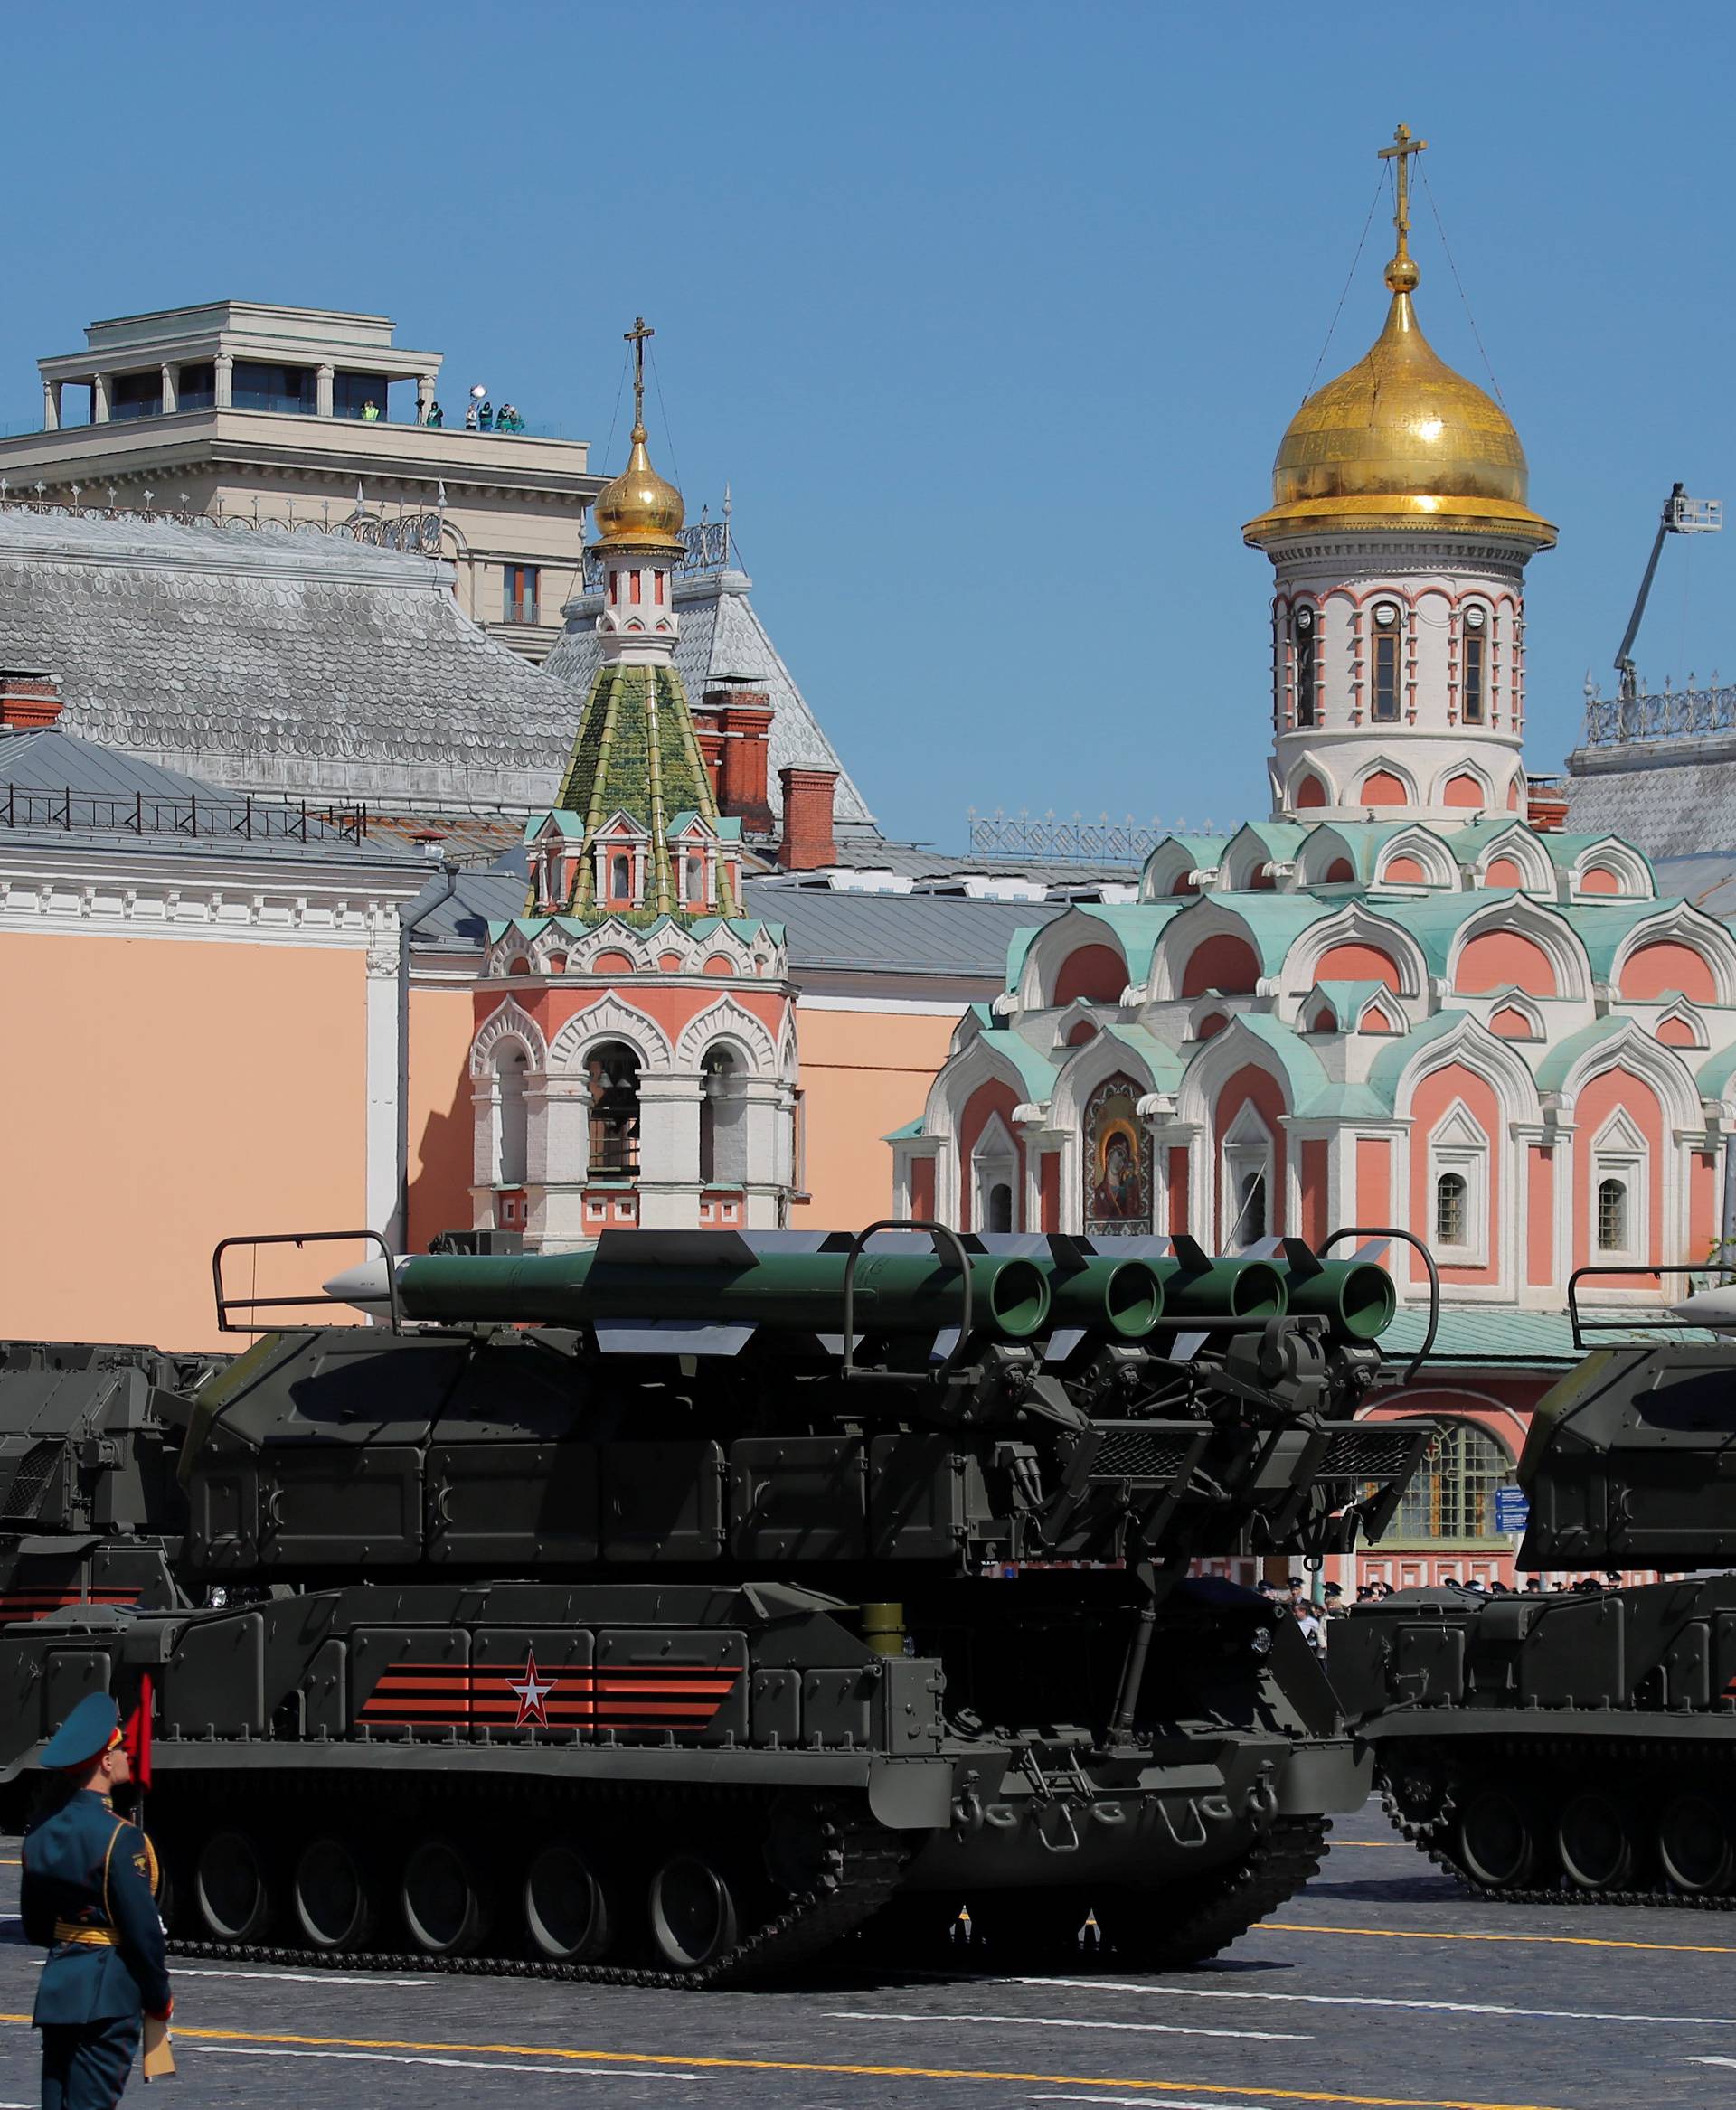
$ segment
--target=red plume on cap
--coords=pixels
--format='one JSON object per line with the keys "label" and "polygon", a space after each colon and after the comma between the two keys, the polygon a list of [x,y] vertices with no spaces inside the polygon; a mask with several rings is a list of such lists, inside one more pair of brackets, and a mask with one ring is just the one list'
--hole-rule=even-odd
{"label": "red plume on cap", "polygon": [[153,1680],[147,1672],[141,1677],[137,1701],[126,1721],[122,1733],[122,1740],[130,1763],[133,1778],[141,1793],[148,1792],[151,1786]]}

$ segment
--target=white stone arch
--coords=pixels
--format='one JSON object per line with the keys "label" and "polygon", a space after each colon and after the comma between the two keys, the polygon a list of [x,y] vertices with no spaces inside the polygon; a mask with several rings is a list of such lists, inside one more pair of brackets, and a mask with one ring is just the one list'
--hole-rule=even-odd
{"label": "white stone arch", "polygon": [[473,1079],[482,1079],[491,1072],[499,1043],[505,1039],[516,1040],[525,1048],[532,1073],[542,1073],[549,1068],[550,1051],[544,1036],[533,1020],[511,998],[504,1000],[483,1023],[473,1038],[470,1052],[470,1074]]}
{"label": "white stone arch", "polygon": [[[1416,807],[1422,805],[1418,780],[1413,770],[1396,758],[1385,753],[1374,756],[1359,767],[1349,804],[1363,805],[1363,793],[1370,778],[1377,773],[1385,773],[1394,777],[1406,790],[1406,806]],[[1401,810],[1383,806],[1367,806],[1370,812]]]}
{"label": "white stone arch", "polygon": [[[1547,1038],[1543,1014],[1539,1002],[1515,986],[1492,992],[1483,997],[1472,1000],[1488,1004],[1487,1017],[1492,1033],[1494,1018],[1505,1012],[1515,1013],[1524,1020],[1528,1029],[1527,1041],[1542,1041]],[[1514,1040],[1516,1036],[1495,1033],[1497,1039]]]}
{"label": "white stone arch", "polygon": [[1410,857],[1424,870],[1426,885],[1456,890],[1459,880],[1459,869],[1448,845],[1433,829],[1420,823],[1406,827],[1388,840],[1378,852],[1374,879],[1374,885],[1415,886],[1417,881],[1387,880],[1387,867],[1399,857]]}
{"label": "white stone arch", "polygon": [[[968,1179],[971,1202],[970,1221],[975,1229],[1003,1229],[1009,1230],[1018,1228],[1020,1182],[1018,1143],[998,1112],[990,1113],[971,1151],[969,1165],[965,1169]],[[992,1194],[996,1187],[1007,1189],[1009,1222],[1000,1228],[988,1223]]]}
{"label": "white stone arch", "polygon": [[1358,900],[1348,903],[1334,916],[1310,925],[1293,943],[1280,970],[1281,987],[1293,998],[1308,991],[1320,977],[1319,963],[1331,949],[1342,944],[1363,944],[1379,949],[1392,959],[1400,975],[1400,996],[1419,997],[1428,986],[1428,965],[1418,941],[1394,918],[1380,914]]}
{"label": "white stone arch", "polygon": [[985,1083],[995,1082],[1009,1087],[1020,1103],[1030,1097],[1030,1085],[1014,1062],[992,1044],[1002,1036],[979,1032],[959,1048],[939,1070],[924,1105],[923,1133],[926,1138],[957,1141],[958,1118],[973,1094]]}
{"label": "white stone arch", "polygon": [[1554,868],[1545,847],[1527,824],[1516,821],[1501,830],[1483,846],[1470,869],[1479,889],[1486,884],[1487,869],[1495,862],[1505,859],[1517,865],[1522,874],[1524,890],[1550,896],[1555,891]]}
{"label": "white stone arch", "polygon": [[1141,873],[1140,898],[1145,900],[1159,901],[1193,897],[1176,894],[1177,881],[1197,876],[1195,891],[1203,890],[1216,881],[1218,867],[1198,865],[1196,849],[1173,837],[1158,843],[1149,854]]}
{"label": "white stone arch", "polygon": [[795,1022],[793,1015],[785,1032],[779,1050],[777,1073],[785,1083],[794,1086],[799,1076],[798,1050]]}
{"label": "white stone arch", "polygon": [[1372,1013],[1378,1013],[1385,1024],[1385,1031],[1388,1035],[1401,1035],[1408,1031],[1409,1022],[1397,998],[1390,992],[1382,990],[1369,996],[1358,1009],[1352,1029],[1359,1032],[1370,1031],[1365,1022]]}
{"label": "white stone arch", "polygon": [[[1183,1124],[1195,1127],[1202,1135],[1210,1137],[1217,1098],[1225,1084],[1241,1069],[1251,1066],[1264,1069],[1277,1085],[1289,1111],[1295,1112],[1295,1088],[1285,1066],[1269,1042],[1248,1030],[1240,1018],[1233,1018],[1229,1027],[1199,1045],[1184,1071],[1176,1099],[1176,1119]],[[1308,1061],[1318,1060],[1310,1053]]]}
{"label": "white stone arch", "polygon": [[1618,1030],[1580,1054],[1562,1079],[1561,1096],[1571,1107],[1590,1082],[1617,1067],[1631,1071],[1655,1092],[1667,1130],[1703,1131],[1704,1123],[1696,1081],[1687,1066],[1675,1051],[1656,1041],[1634,1018],[1622,1017]]}
{"label": "white stone arch", "polygon": [[1350,865],[1354,881],[1357,872],[1357,862],[1352,842],[1343,830],[1328,822],[1312,827],[1300,844],[1296,856],[1296,883],[1304,890],[1353,882],[1327,880],[1325,875],[1335,862],[1342,860]]}
{"label": "white stone arch", "polygon": [[1618,989],[1621,977],[1635,954],[1647,945],[1663,938],[1680,942],[1699,955],[1712,971],[1719,1006],[1736,1004],[1736,944],[1724,926],[1686,903],[1677,902],[1640,922],[1626,934],[1617,949],[1609,968],[1609,982]]}
{"label": "white stone arch", "polygon": [[1257,889],[1256,881],[1280,861],[1252,824],[1244,824],[1226,847],[1220,868],[1219,885],[1226,891],[1272,890]]}
{"label": "white stone arch", "polygon": [[1557,997],[1585,1002],[1590,999],[1593,979],[1589,958],[1578,934],[1560,913],[1521,894],[1474,909],[1454,935],[1446,966],[1447,987],[1457,992],[1460,963],[1466,947],[1477,937],[1500,932],[1513,932],[1530,939],[1545,954],[1553,971]]}
{"label": "white stone arch", "polygon": [[726,996],[699,1013],[684,1028],[675,1045],[675,1067],[684,1069],[696,1069],[715,1041],[728,1041],[741,1056],[745,1065],[755,1077],[769,1078],[777,1074],[777,1057],[772,1036],[762,1022],[740,1004]]}
{"label": "white stone arch", "polygon": [[[1569,874],[1572,892],[1589,901],[1623,898],[1651,899],[1656,893],[1654,876],[1646,860],[1623,840],[1611,834],[1586,847],[1573,862]],[[1615,897],[1600,894],[1580,895],[1583,875],[1592,865],[1610,871],[1620,883],[1620,894]]]}
{"label": "white stone arch", "polygon": [[642,1069],[667,1069],[674,1067],[674,1051],[666,1036],[656,1022],[612,993],[568,1020],[556,1034],[548,1050],[548,1066],[551,1075],[574,1075],[582,1069],[584,1053],[597,1041],[619,1039],[636,1050]]}
{"label": "white stone arch", "polygon": [[1071,1052],[1057,1071],[1049,1104],[1048,1123],[1050,1128],[1077,1134],[1082,1126],[1085,1107],[1092,1093],[1110,1077],[1120,1073],[1130,1078],[1145,1095],[1158,1088],[1150,1068],[1137,1051],[1114,1034],[1105,1032]]}
{"label": "white stone arch", "polygon": [[1250,947],[1258,964],[1264,960],[1256,930],[1241,911],[1222,900],[1203,896],[1170,919],[1160,935],[1154,949],[1148,984],[1150,1002],[1179,1001],[1188,963],[1199,946],[1222,934],[1239,937]]}
{"label": "white stone arch", "polygon": [[1467,1013],[1447,1032],[1418,1048],[1403,1064],[1394,1093],[1394,1116],[1402,1122],[1412,1119],[1415,1095],[1420,1085],[1438,1071],[1457,1063],[1482,1079],[1495,1093],[1505,1122],[1533,1126],[1542,1124],[1542,1106],[1533,1072],[1515,1046],[1491,1033],[1481,1021]]}
{"label": "white stone arch", "polygon": [[1089,947],[1100,946],[1120,956],[1125,975],[1124,990],[1132,983],[1124,944],[1114,929],[1108,924],[1074,907],[1044,927],[1027,949],[1019,983],[1018,1000],[1022,1009],[1033,1010],[1048,1009],[1054,1003],[1054,992],[1067,958]]}
{"label": "white stone arch", "polygon": [[1334,776],[1323,760],[1313,755],[1304,757],[1293,769],[1284,789],[1283,803],[1287,810],[1298,815],[1319,810],[1313,806],[1305,806],[1297,805],[1297,795],[1305,779],[1312,776],[1321,784],[1326,793],[1326,805],[1336,807],[1344,803]]}
{"label": "white stone arch", "polygon": [[1213,993],[1192,999],[1186,1017],[1185,1040],[1191,1042],[1214,1036],[1202,1036],[1201,1027],[1212,1017],[1222,1018],[1227,1023],[1237,1015],[1238,1006],[1246,1006],[1252,1001],[1245,995],[1222,995]]}
{"label": "white stone arch", "polygon": [[1477,785],[1483,796],[1481,808],[1454,807],[1449,810],[1470,812],[1499,808],[1495,788],[1491,773],[1470,755],[1462,753],[1445,762],[1437,772],[1432,787],[1430,804],[1438,807],[1447,808],[1446,790],[1450,780],[1467,775]]}
{"label": "white stone arch", "polygon": [[1709,1031],[1703,1010],[1684,998],[1678,999],[1661,1006],[1653,1023],[1654,1038],[1665,1022],[1675,1022],[1685,1026],[1693,1036],[1687,1046],[1703,1052],[1710,1047]]}
{"label": "white stone arch", "polygon": [[625,923],[612,918],[598,927],[588,928],[574,937],[568,946],[568,972],[595,973],[594,961],[606,951],[624,954],[638,970],[649,966],[652,956],[647,949],[645,934]]}

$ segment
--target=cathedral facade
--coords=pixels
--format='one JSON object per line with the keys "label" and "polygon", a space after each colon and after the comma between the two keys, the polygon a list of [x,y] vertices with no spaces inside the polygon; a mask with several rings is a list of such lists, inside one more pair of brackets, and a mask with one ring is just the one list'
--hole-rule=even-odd
{"label": "cathedral facade", "polygon": [[[1571,1270],[1603,1267],[1589,1294],[1656,1304],[1658,1286],[1642,1267],[1705,1262],[1721,1230],[1724,1157],[1736,1110],[1736,942],[1724,924],[1658,890],[1647,859],[1617,835],[1566,832],[1528,793],[1524,767],[1524,570],[1556,532],[1530,508],[1524,453],[1505,411],[1434,354],[1415,318],[1401,134],[1389,314],[1369,354],[1307,400],[1279,444],[1271,504],[1243,533],[1273,564],[1270,815],[1225,836],[1168,839],[1146,861],[1137,903],[1080,906],[1012,941],[1005,991],[962,1019],[920,1119],[893,1137],[897,1210],[970,1229],[1189,1235],[1218,1251],[1351,1224],[1407,1226],[1432,1245],[1452,1307],[1515,1314],[1561,1313]],[[1426,1272],[1407,1255],[1395,1260],[1404,1301],[1426,1300]],[[1510,1455],[1524,1425],[1491,1397],[1488,1420]]]}

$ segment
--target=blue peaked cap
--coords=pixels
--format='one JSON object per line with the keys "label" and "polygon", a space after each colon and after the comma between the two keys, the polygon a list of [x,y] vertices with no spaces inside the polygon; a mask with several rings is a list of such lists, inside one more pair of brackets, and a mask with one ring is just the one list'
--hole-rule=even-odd
{"label": "blue peaked cap", "polygon": [[120,1723],[114,1698],[105,1693],[91,1693],[80,1701],[45,1745],[40,1761],[44,1769],[70,1769],[91,1763],[108,1748]]}

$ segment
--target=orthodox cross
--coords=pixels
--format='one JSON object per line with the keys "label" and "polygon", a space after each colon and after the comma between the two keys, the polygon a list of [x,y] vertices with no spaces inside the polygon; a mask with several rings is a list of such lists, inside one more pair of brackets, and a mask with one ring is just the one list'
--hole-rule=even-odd
{"label": "orthodox cross", "polygon": [[643,316],[637,316],[634,329],[624,334],[624,340],[632,344],[635,367],[634,382],[636,401],[635,426],[643,427],[644,374],[644,341],[655,334],[655,330],[646,325]]}
{"label": "orthodox cross", "polygon": [[1408,158],[1428,148],[1428,142],[1413,138],[1407,126],[1401,121],[1395,129],[1392,145],[1377,150],[1377,158],[1396,160],[1394,223],[1397,233],[1397,252],[1400,257],[1408,256],[1408,235],[1410,231]]}

